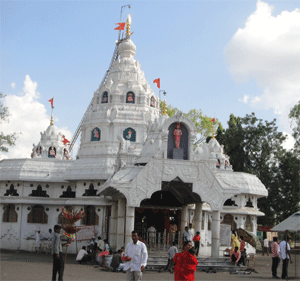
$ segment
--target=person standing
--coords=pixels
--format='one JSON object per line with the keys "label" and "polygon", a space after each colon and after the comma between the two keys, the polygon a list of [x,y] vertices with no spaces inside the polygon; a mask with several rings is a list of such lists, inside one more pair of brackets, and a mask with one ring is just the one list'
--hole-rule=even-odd
{"label": "person standing", "polygon": [[40,231],[36,231],[36,238],[35,247],[36,253],[40,252],[41,246],[41,238],[42,240],[41,236],[41,232]]}
{"label": "person standing", "polygon": [[195,235],[195,231],[194,231],[192,223],[191,224],[190,222],[188,231],[190,239],[190,240],[192,243],[192,247],[194,247],[194,243],[193,238]]}
{"label": "person standing", "polygon": [[244,237],[242,236],[240,236],[241,241],[240,245],[241,259],[241,263],[244,265],[246,265],[246,253],[245,244]]}
{"label": "person standing", "polygon": [[183,279],[181,264],[181,261],[183,253],[190,250],[192,247],[191,241],[186,241],[185,243],[184,241],[182,252],[180,253],[176,253],[173,259],[174,276],[174,280],[177,281],[182,281]]}
{"label": "person standing", "polygon": [[288,275],[288,264],[289,262],[292,263],[292,261],[290,257],[290,246],[287,241],[288,241],[288,233],[286,233],[284,238],[282,242],[280,244],[280,248],[282,263],[282,272],[281,279],[287,279]]}
{"label": "person standing", "polygon": [[59,225],[55,225],[54,228],[54,233],[52,241],[52,248],[53,262],[52,281],[56,281],[56,276],[58,272],[58,281],[62,281],[63,280],[64,262],[62,251],[62,246],[64,246],[68,247],[69,245],[68,243],[62,244],[60,230],[61,232],[61,228]]}
{"label": "person standing", "polygon": [[193,281],[195,280],[195,276],[194,275],[197,268],[198,261],[195,256],[195,252],[194,247],[183,253],[182,254],[180,262],[182,277],[183,277],[182,280],[187,281]]}
{"label": "person standing", "polygon": [[156,230],[154,226],[150,226],[147,231],[148,235],[149,243],[150,247],[154,248],[154,246],[156,238]]}
{"label": "person standing", "polygon": [[178,251],[178,250],[176,246],[174,245],[177,243],[173,242],[171,247],[169,248],[168,253],[168,261],[167,265],[164,270],[169,270],[172,274],[173,272],[173,259],[176,253],[177,255]]}
{"label": "person standing", "polygon": [[194,235],[193,239],[195,246],[196,257],[197,255],[198,257],[200,245],[200,238],[201,240],[200,235],[200,233],[201,232],[197,231],[195,237]]}
{"label": "person standing", "polygon": [[183,241],[184,243],[190,241],[190,243],[192,238],[191,238],[189,233],[189,229],[186,225],[185,230],[183,234]]}
{"label": "person standing", "polygon": [[278,238],[277,237],[273,237],[273,243],[272,241],[271,246],[272,264],[272,278],[280,278],[277,275],[277,270],[279,263],[280,258],[279,257],[279,246],[277,242]]}
{"label": "person standing", "polygon": [[263,241],[263,246],[264,244],[263,248],[263,252],[262,255],[264,255],[265,251],[269,257],[269,242],[267,238],[266,237]]}
{"label": "person standing", "polygon": [[142,280],[142,273],[146,267],[148,256],[146,245],[143,242],[139,241],[139,237],[138,232],[134,230],[133,232],[132,230],[132,242],[128,243],[125,250],[125,255],[123,258],[123,260],[127,261],[124,267],[124,271],[126,271],[126,273],[127,281],[138,281]]}

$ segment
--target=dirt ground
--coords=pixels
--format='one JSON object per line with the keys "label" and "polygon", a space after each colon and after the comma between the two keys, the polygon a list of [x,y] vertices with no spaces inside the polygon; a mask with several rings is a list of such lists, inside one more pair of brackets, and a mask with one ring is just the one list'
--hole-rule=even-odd
{"label": "dirt ground", "polygon": [[[3,250],[1,253],[1,262],[0,266],[1,272],[1,281],[12,280],[35,280],[40,281],[47,280],[51,280],[52,276],[52,256],[49,254],[38,254],[29,252],[17,251],[9,251]],[[105,272],[91,264],[77,264],[75,260],[75,255],[68,255],[64,273],[64,281],[77,281],[107,280],[111,281],[116,280],[126,280],[126,275],[122,273]],[[271,256],[263,256],[259,253],[256,257],[255,267],[254,268],[257,272],[249,275],[237,274],[231,274],[227,272],[208,273],[204,272],[195,272],[195,280],[256,280],[266,280],[271,279]],[[161,273],[150,271],[143,272],[143,280],[174,280],[174,275],[167,272]],[[300,277],[300,256],[298,251],[296,263],[295,262],[295,254],[292,255],[293,264],[289,264],[289,272],[290,280],[300,280],[300,278],[295,278],[295,269]],[[278,276],[281,275],[281,263],[278,269]]]}

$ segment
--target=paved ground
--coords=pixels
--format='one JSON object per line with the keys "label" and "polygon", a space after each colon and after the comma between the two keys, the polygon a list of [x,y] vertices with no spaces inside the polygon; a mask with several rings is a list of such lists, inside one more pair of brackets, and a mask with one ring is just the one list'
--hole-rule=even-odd
{"label": "paved ground", "polygon": [[[3,250],[1,253],[1,281],[12,280],[37,280],[35,281],[51,280],[52,264],[52,256],[49,254],[37,254],[29,252],[17,251],[7,251]],[[126,280],[124,273],[118,273],[106,272],[90,264],[81,265],[76,263],[74,255],[68,255],[64,275],[64,281],[78,281],[107,280],[111,281],[116,280]],[[212,273],[200,272],[196,272],[195,276],[195,280],[246,280],[244,281],[252,280],[256,281],[261,280],[266,280],[271,279],[271,257],[265,256],[258,254],[256,258],[255,270],[259,273],[251,273],[250,275],[232,274],[225,272]],[[143,280],[174,280],[174,276],[169,273],[160,273],[150,271],[143,273]],[[295,269],[299,277],[300,265],[300,258],[298,250],[296,269],[295,267],[295,263],[289,265],[289,276],[294,280],[300,280],[300,278],[292,278],[295,277]],[[281,264],[278,271],[279,277],[281,273]],[[295,261],[295,255],[292,255],[293,261]]]}

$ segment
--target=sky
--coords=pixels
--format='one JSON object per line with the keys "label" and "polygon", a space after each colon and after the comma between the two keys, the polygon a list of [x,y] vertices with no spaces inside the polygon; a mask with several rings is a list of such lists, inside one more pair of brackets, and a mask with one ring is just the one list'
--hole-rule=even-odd
{"label": "sky", "polygon": [[[2,102],[9,108],[10,114],[9,123],[0,123],[0,131],[6,133],[18,132],[18,138],[15,147],[9,148],[9,152],[1,154],[0,158],[29,158],[33,145],[40,141],[40,132],[44,132],[50,124],[51,107],[48,100],[54,97],[54,122],[60,132],[70,140],[110,64],[118,34],[114,29],[120,20],[121,6],[130,4],[132,8],[124,7],[120,22],[125,22],[128,13],[132,16],[131,37],[137,48],[135,59],[139,61],[148,82],[158,96],[159,90],[152,81],[159,77],[161,81],[161,89],[167,92],[166,103],[185,112],[195,108],[202,110],[203,114],[217,118],[226,129],[230,114],[243,117],[254,112],[258,118],[270,121],[276,118],[279,132],[292,133],[288,116],[290,110],[300,99],[300,1],[255,1],[249,0],[237,1],[110,1],[7,1],[1,0],[1,46],[0,91],[6,95]],[[293,146],[293,141],[291,137],[285,146],[289,147]]]}

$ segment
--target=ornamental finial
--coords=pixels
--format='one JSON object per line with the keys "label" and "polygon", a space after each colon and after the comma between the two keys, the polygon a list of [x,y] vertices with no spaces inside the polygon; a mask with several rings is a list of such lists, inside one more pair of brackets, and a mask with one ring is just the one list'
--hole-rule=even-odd
{"label": "ornamental finial", "polygon": [[126,24],[126,36],[130,36],[130,30],[131,22],[131,18],[130,14],[128,14]]}

